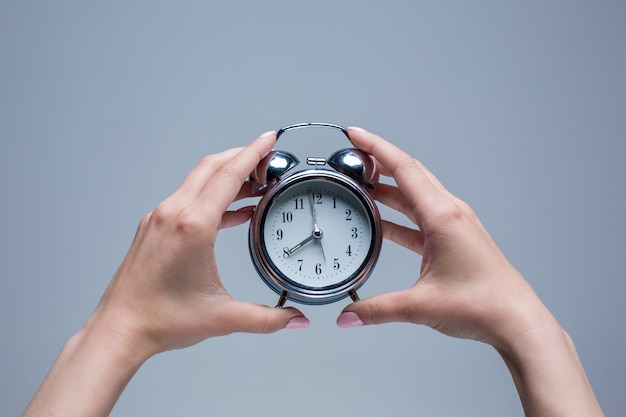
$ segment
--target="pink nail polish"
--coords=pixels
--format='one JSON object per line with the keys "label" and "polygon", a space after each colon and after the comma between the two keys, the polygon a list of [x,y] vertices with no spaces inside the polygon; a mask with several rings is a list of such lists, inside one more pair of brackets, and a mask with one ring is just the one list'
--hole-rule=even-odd
{"label": "pink nail polish", "polygon": [[261,135],[260,134],[260,138],[263,138],[271,136],[276,134],[276,131],[272,130],[267,132],[266,132]]}
{"label": "pink nail polish", "polygon": [[300,329],[308,327],[310,323],[308,319],[306,317],[302,316],[297,316],[292,318],[288,321],[288,322],[285,328],[288,329]]}
{"label": "pink nail polish", "polygon": [[356,313],[352,312],[344,312],[338,317],[337,322],[337,326],[341,328],[347,328],[361,326],[365,324]]}
{"label": "pink nail polish", "polygon": [[366,132],[366,130],[360,127],[352,126],[347,128],[349,130],[351,130],[361,132]]}

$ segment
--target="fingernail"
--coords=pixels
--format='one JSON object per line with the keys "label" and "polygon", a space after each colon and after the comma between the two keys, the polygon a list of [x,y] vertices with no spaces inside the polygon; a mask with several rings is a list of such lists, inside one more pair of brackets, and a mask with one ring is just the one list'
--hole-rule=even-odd
{"label": "fingernail", "polygon": [[297,316],[290,319],[285,327],[287,329],[300,329],[308,327],[310,323],[308,319],[306,317],[302,316]]}
{"label": "fingernail", "polygon": [[364,325],[364,322],[360,318],[355,312],[345,312],[341,313],[337,320],[337,326],[341,328],[347,328],[356,327]]}
{"label": "fingernail", "polygon": [[276,132],[275,130],[271,130],[271,131],[266,132],[261,135],[260,138],[263,138],[271,136],[276,134]]}
{"label": "fingernail", "polygon": [[248,205],[250,206],[245,206],[240,208],[235,211],[239,212],[252,212],[255,210],[256,206],[252,205]]}
{"label": "fingernail", "polygon": [[366,132],[366,130],[360,127],[351,126],[353,127],[349,127],[346,129],[360,132]]}

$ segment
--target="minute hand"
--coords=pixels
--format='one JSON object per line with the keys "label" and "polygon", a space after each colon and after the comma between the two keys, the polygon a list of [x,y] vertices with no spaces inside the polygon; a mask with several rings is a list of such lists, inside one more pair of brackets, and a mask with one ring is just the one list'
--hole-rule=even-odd
{"label": "minute hand", "polygon": [[313,192],[312,189],[309,193],[309,200],[313,219],[314,229],[312,235],[316,239],[320,240],[320,247],[324,261],[326,261],[326,259],[321,240],[323,233],[319,227],[317,223],[317,218],[315,205]]}

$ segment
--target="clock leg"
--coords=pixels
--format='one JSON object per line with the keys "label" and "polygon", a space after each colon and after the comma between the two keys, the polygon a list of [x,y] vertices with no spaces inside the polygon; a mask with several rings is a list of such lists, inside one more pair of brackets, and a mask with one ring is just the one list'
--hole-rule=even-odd
{"label": "clock leg", "polygon": [[356,291],[356,290],[353,289],[348,292],[348,293],[353,302],[356,302],[360,300],[360,299]]}
{"label": "clock leg", "polygon": [[285,290],[281,293],[281,294],[277,304],[276,304],[275,308],[283,308],[289,296],[289,292]]}

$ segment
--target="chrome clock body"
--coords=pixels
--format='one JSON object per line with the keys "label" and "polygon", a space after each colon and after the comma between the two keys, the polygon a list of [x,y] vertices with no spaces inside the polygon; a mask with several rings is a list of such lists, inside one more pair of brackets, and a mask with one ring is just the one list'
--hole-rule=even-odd
{"label": "chrome clock body", "polygon": [[[305,304],[325,304],[337,301],[349,296],[358,301],[357,291],[369,277],[378,259],[382,243],[382,222],[376,204],[365,188],[373,188],[377,178],[374,164],[370,156],[357,149],[345,149],[336,152],[328,158],[307,158],[307,168],[291,173],[292,169],[299,163],[296,157],[284,151],[274,151],[261,162],[251,177],[263,195],[250,222],[249,237],[249,249],[255,267],[264,282],[281,297],[277,306],[282,307],[287,300]],[[289,126],[280,130],[279,135],[292,128],[317,126],[341,129],[347,137],[347,130],[337,125],[310,123]]]}

